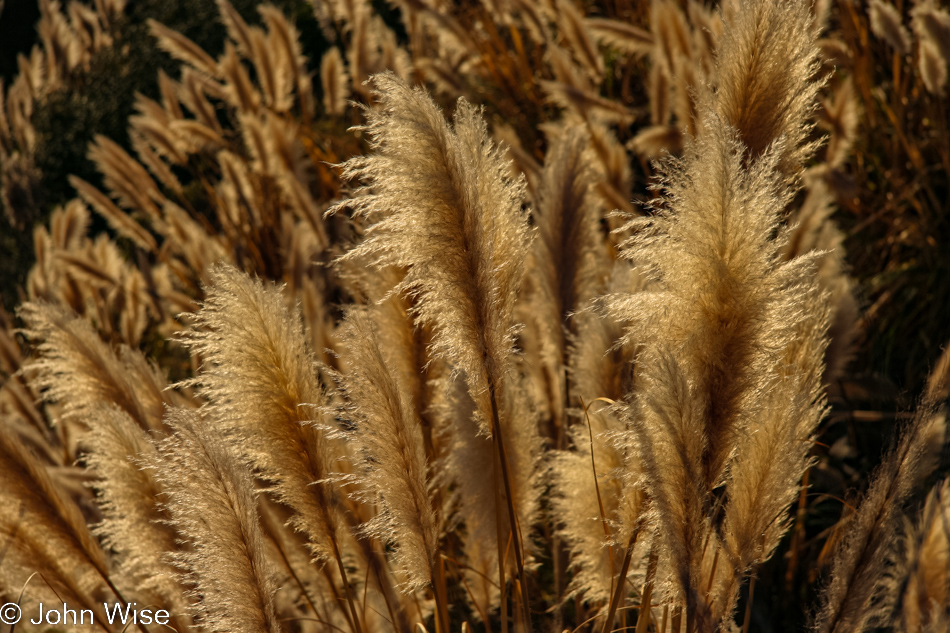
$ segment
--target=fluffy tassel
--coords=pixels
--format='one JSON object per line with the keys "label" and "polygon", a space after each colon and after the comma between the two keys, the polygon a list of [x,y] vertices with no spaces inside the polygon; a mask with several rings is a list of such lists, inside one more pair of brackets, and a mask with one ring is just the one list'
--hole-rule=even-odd
{"label": "fluffy tassel", "polygon": [[278,290],[254,281],[232,268],[220,267],[214,270],[206,302],[196,317],[195,328],[184,340],[205,361],[196,383],[200,392],[210,403],[209,420],[238,448],[238,452],[271,484],[274,496],[295,511],[292,525],[307,534],[314,556],[321,561],[338,559],[337,545],[341,526],[334,499],[335,493],[327,484],[330,462],[328,440],[314,424],[318,417],[317,409],[327,401],[318,381],[298,315],[287,309]]}
{"label": "fluffy tassel", "polygon": [[377,265],[408,267],[407,276],[396,289],[417,297],[416,318],[434,329],[432,352],[436,358],[444,358],[464,374],[482,415],[483,432],[490,434],[489,382],[499,389],[503,378],[509,371],[512,342],[512,316],[522,268],[519,263],[530,242],[526,213],[521,209],[523,183],[509,180],[509,168],[500,151],[491,142],[476,109],[460,100],[453,127],[449,127],[431,99],[388,73],[373,78],[380,110],[368,112],[368,126],[375,151],[370,157],[354,159],[344,165],[344,178],[362,178],[373,191],[346,203],[362,215],[370,215],[376,222],[367,230],[367,239],[344,257],[366,257]]}
{"label": "fluffy tassel", "polygon": [[32,382],[44,392],[47,399],[65,404],[64,416],[85,423],[85,419],[100,405],[107,404],[119,407],[125,412],[143,429],[161,430],[165,404],[181,403],[174,393],[165,391],[167,384],[139,352],[124,348],[117,354],[99,338],[88,322],[52,306],[30,303],[20,308],[20,315],[26,323],[25,334],[39,344],[40,359],[31,365],[38,373]]}
{"label": "fluffy tassel", "polygon": [[[368,113],[368,127],[374,152],[370,157],[352,159],[344,165],[344,178],[360,178],[366,182],[364,194],[345,204],[376,221],[366,232],[366,239],[343,258],[365,258],[378,266],[405,267],[406,277],[395,289],[415,298],[414,315],[418,323],[433,329],[430,356],[446,361],[465,378],[476,409],[480,433],[491,437],[497,460],[493,470],[500,503],[507,504],[508,527],[514,534],[514,551],[519,573],[524,571],[523,535],[529,524],[515,524],[523,509],[536,508],[537,491],[533,483],[533,464],[537,458],[530,425],[513,416],[519,408],[517,387],[511,383],[514,309],[522,272],[521,259],[531,246],[526,214],[521,206],[524,195],[524,181],[512,182],[503,149],[494,145],[476,108],[460,99],[451,128],[430,98],[389,73],[372,78],[379,109]],[[505,546],[500,531],[497,546],[500,558]]]}
{"label": "fluffy tassel", "polygon": [[816,104],[816,96],[821,84],[810,80],[818,68],[817,34],[807,2],[774,0],[747,0],[740,2],[734,15],[726,21],[717,53],[717,89],[712,105],[725,123],[735,128],[750,160],[754,160],[780,139],[785,139],[776,167],[786,178],[798,174],[803,163],[814,150],[814,144],[806,143],[811,127],[810,118]]}
{"label": "fluffy tassel", "polygon": [[906,54],[910,47],[910,36],[903,24],[900,12],[891,4],[884,0],[870,0],[868,10],[872,32],[884,41],[899,54]]}
{"label": "fluffy tassel", "polygon": [[264,541],[258,519],[254,485],[250,474],[226,448],[197,412],[173,410],[166,421],[176,432],[158,446],[158,456],[151,464],[157,478],[169,495],[167,508],[176,529],[190,545],[189,551],[174,554],[172,558],[186,573],[186,580],[195,587],[197,619],[204,628],[215,633],[278,633],[280,629],[273,601],[276,589],[265,556]]}
{"label": "fluffy tassel", "polygon": [[389,368],[394,365],[381,348],[378,334],[369,314],[351,311],[344,326],[343,341],[347,371],[340,377],[347,400],[345,414],[353,427],[346,434],[362,464],[356,476],[365,490],[364,494],[377,501],[380,509],[376,517],[365,526],[365,532],[395,546],[395,562],[406,578],[406,591],[418,589],[435,581],[436,566],[442,564],[438,557],[439,521],[429,499],[429,485],[421,424],[412,405],[404,395],[408,386],[399,383]]}
{"label": "fluffy tassel", "polygon": [[118,554],[122,573],[143,590],[155,592],[172,607],[175,614],[184,613],[186,605],[180,587],[175,580],[175,571],[166,561],[166,554],[178,551],[176,531],[168,524],[169,516],[160,504],[165,495],[153,472],[141,467],[141,463],[154,460],[158,452],[145,433],[123,410],[112,407],[101,407],[93,413],[95,421],[90,432],[84,434],[83,443],[89,450],[88,465],[100,478],[94,483],[104,518],[97,530],[104,538],[104,544]]}
{"label": "fluffy tassel", "polygon": [[930,392],[923,400],[910,423],[904,428],[898,442],[875,472],[869,488],[848,523],[847,535],[836,549],[830,572],[830,579],[821,594],[821,609],[817,612],[812,628],[816,633],[859,632],[869,629],[886,616],[887,566],[896,546],[902,509],[918,486],[931,474],[934,463],[933,454],[940,451],[946,439],[946,416],[938,410],[939,403]]}

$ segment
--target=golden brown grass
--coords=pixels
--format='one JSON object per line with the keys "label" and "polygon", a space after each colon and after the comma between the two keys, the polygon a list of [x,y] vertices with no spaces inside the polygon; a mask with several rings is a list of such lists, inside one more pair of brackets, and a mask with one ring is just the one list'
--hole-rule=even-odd
{"label": "golden brown grass", "polygon": [[[923,0],[907,11],[878,0],[863,14],[849,4],[735,0],[715,9],[695,2],[480,2],[461,4],[399,0],[400,30],[363,0],[316,2],[315,11],[331,44],[311,78],[295,26],[272,7],[260,6],[261,26],[250,25],[226,0],[216,2],[229,39],[218,59],[159,23],[149,25],[160,47],[183,64],[179,76],[158,76],[160,101],[139,97],[129,150],[102,136],[88,149],[103,185],[72,178],[78,196],[35,231],[36,260],[17,319],[0,327],[0,598],[31,605],[54,596],[88,607],[113,599],[168,608],[176,631],[324,631],[578,630],[676,632],[785,630],[776,596],[801,567],[813,577],[792,608],[813,610],[813,631],[940,630],[948,622],[946,403],[950,350],[935,364],[923,397],[866,487],[840,519],[818,516],[806,482],[825,492],[847,440],[828,448],[816,440],[853,353],[859,310],[834,216],[836,204],[852,210],[851,161],[869,150],[861,128],[883,111],[899,132],[913,115],[900,98],[880,97],[857,55],[845,78],[822,65],[868,47],[871,33],[891,50],[896,95],[926,94],[934,116],[946,84],[946,10]],[[0,162],[11,175],[29,162],[33,80],[56,81],[26,67],[0,103]],[[49,5],[40,55],[56,68],[60,44],[73,42],[58,7]],[[852,40],[846,51],[819,39],[831,19]],[[90,209],[106,220],[112,232],[90,236]],[[904,133],[898,142],[913,163],[925,161]],[[935,139],[926,156],[943,157]]]}

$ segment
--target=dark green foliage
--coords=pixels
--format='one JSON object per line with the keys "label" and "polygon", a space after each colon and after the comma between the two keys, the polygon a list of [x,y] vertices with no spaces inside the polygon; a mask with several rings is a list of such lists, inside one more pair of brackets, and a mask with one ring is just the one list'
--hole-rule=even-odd
{"label": "dark green foliage", "polygon": [[[102,134],[114,140],[128,150],[127,120],[133,112],[134,95],[139,92],[151,98],[158,98],[157,75],[160,69],[175,78],[178,74],[178,63],[158,49],[146,23],[148,19],[154,19],[185,35],[214,57],[222,52],[226,33],[214,3],[185,0],[132,0],[123,19],[117,25],[117,39],[114,47],[98,52],[88,70],[77,71],[70,80],[70,88],[54,94],[38,108],[34,118],[38,139],[37,166],[43,174],[43,189],[46,194],[46,214],[53,207],[69,200],[74,194],[66,178],[72,173],[94,183],[99,182],[94,167],[85,157],[88,145],[96,134]],[[304,0],[280,0],[275,4],[295,21],[303,33],[304,52],[311,60],[320,58],[328,44],[323,40],[309,4]],[[250,24],[259,23],[255,0],[235,0],[234,6]]]}
{"label": "dark green foliage", "polygon": [[[16,302],[16,286],[24,283],[26,274],[33,262],[31,237],[33,225],[46,222],[52,209],[70,200],[76,194],[68,182],[68,175],[75,175],[98,186],[102,181],[92,162],[86,158],[88,145],[97,134],[106,135],[130,152],[127,125],[133,110],[135,94],[140,93],[154,99],[158,98],[157,74],[162,69],[171,77],[179,76],[179,63],[159,49],[147,26],[147,19],[154,19],[185,35],[214,57],[222,52],[226,35],[216,4],[210,0],[129,0],[125,15],[115,22],[115,46],[98,51],[87,69],[77,68],[68,79],[66,88],[53,93],[37,107],[33,120],[37,135],[35,163],[42,176],[39,190],[43,193],[34,217],[25,219],[21,235],[3,236],[0,288],[4,306],[11,310]],[[309,61],[309,71],[317,72],[322,55],[329,46],[307,0],[275,0],[274,4],[294,22],[301,34],[303,50]],[[234,0],[233,5],[249,24],[260,24],[257,0]],[[105,230],[105,224],[96,217],[92,231]]]}

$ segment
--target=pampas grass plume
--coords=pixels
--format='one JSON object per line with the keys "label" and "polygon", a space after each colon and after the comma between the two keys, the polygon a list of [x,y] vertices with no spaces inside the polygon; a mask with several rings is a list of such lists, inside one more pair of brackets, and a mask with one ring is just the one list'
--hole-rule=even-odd
{"label": "pampas grass plume", "polygon": [[910,36],[903,24],[900,12],[888,0],[870,0],[868,10],[871,28],[874,34],[885,42],[899,54],[906,54],[910,47]]}
{"label": "pampas grass plume", "polygon": [[218,67],[212,57],[190,39],[153,19],[149,19],[147,23],[154,36],[158,39],[159,47],[172,56],[192,66],[198,70],[212,77],[219,76]]}
{"label": "pampas grass plume", "polygon": [[[870,486],[850,520],[847,535],[837,546],[830,572],[830,579],[821,594],[821,607],[814,619],[813,630],[819,633],[864,631],[886,618],[890,601],[885,599],[891,591],[886,574],[888,561],[893,558],[901,521],[901,511],[915,490],[931,473],[935,464],[934,454],[939,453],[946,440],[946,415],[939,410],[940,396],[946,393],[932,388],[923,398],[913,418],[901,431],[899,439],[874,474]],[[948,364],[939,363],[931,383],[938,384],[944,379]]]}
{"label": "pampas grass plume", "polygon": [[265,555],[264,538],[258,522],[257,505],[253,482],[249,473],[218,439],[197,411],[173,410],[166,421],[175,433],[158,445],[158,455],[150,464],[169,497],[167,508],[175,528],[190,544],[190,550],[172,555],[172,559],[186,572],[185,580],[194,586],[197,619],[205,629],[218,633],[278,633],[280,629],[273,600],[276,589]]}
{"label": "pampas grass plume", "polygon": [[900,614],[904,631],[911,633],[920,633],[945,629],[950,623],[950,480],[946,479],[934,487],[928,495],[916,525],[910,526],[904,540],[907,545],[906,578],[902,584],[903,594],[898,597],[902,609]]}
{"label": "pampas grass plume", "polygon": [[822,83],[811,80],[818,67],[817,36],[807,2],[745,0],[739,2],[735,13],[726,23],[717,52],[717,86],[714,106],[724,123],[736,129],[750,160],[758,158],[779,139],[784,139],[777,167],[785,177],[795,176],[815,146],[805,141],[811,129],[810,118],[816,104],[816,95]]}
{"label": "pampas grass plume", "polygon": [[21,307],[19,313],[26,325],[25,334],[37,343],[40,358],[30,365],[38,374],[33,384],[43,390],[46,399],[64,404],[63,416],[84,425],[100,405],[107,404],[118,407],[126,413],[143,429],[157,430],[162,428],[163,409],[166,402],[176,403],[175,395],[164,391],[167,383],[144,358],[139,352],[123,348],[118,354],[103,342],[88,322],[57,307],[36,303],[29,303]]}
{"label": "pampas grass plume", "polygon": [[328,442],[323,433],[312,424],[318,417],[317,408],[325,404],[325,396],[320,386],[297,311],[288,310],[279,291],[253,280],[233,268],[221,266],[213,270],[206,300],[196,317],[192,331],[184,340],[204,361],[196,382],[199,392],[210,404],[206,423],[214,424],[272,487],[276,499],[294,509],[293,526],[307,535],[315,557],[323,561],[338,559],[337,543],[340,518],[334,513],[333,493],[325,483],[329,473]]}
{"label": "pampas grass plume", "polygon": [[931,40],[925,39],[920,42],[918,63],[921,76],[928,91],[935,95],[942,95],[946,88],[948,73],[948,65],[946,59],[941,56],[938,46]]}
{"label": "pampas grass plume", "polygon": [[25,571],[39,570],[48,574],[54,585],[88,608],[92,608],[93,600],[89,590],[88,578],[84,581],[81,577],[82,570],[94,570],[103,581],[109,582],[110,572],[105,554],[88,528],[78,506],[56,484],[46,469],[14,434],[5,423],[0,429],[0,501],[5,509],[18,511],[5,511],[0,517],[0,532],[13,550],[11,558],[18,558],[24,561],[20,566]]}
{"label": "pampas grass plume", "polygon": [[514,302],[520,282],[521,260],[531,239],[522,205],[524,182],[512,181],[500,148],[493,145],[475,107],[460,99],[452,128],[448,125],[430,98],[391,74],[375,75],[372,81],[380,108],[368,112],[366,130],[371,136],[374,154],[345,163],[344,178],[360,178],[367,184],[364,194],[344,204],[373,219],[365,240],[344,257],[365,257],[379,266],[392,265],[408,268],[407,276],[396,288],[417,298],[416,318],[433,328],[432,356],[450,361],[465,376],[482,415],[483,430],[490,434],[489,382],[499,388],[510,362]]}
{"label": "pampas grass plume", "polygon": [[428,474],[421,425],[412,402],[405,395],[410,385],[401,384],[389,369],[393,364],[384,353],[376,327],[369,314],[352,310],[347,317],[343,330],[346,370],[341,379],[347,402],[344,413],[353,426],[347,435],[361,464],[355,476],[365,490],[364,494],[379,504],[379,513],[364,527],[367,533],[395,546],[394,562],[405,576],[406,591],[420,588],[434,581],[439,560],[438,543],[440,532],[439,521],[430,501]]}
{"label": "pampas grass plume", "polygon": [[175,531],[168,522],[169,517],[161,503],[164,491],[151,470],[142,467],[142,463],[156,460],[157,451],[150,439],[128,414],[118,408],[103,406],[94,411],[95,422],[84,436],[83,443],[89,452],[87,460],[90,468],[100,477],[95,484],[104,519],[97,529],[105,545],[119,554],[121,573],[143,589],[155,592],[172,605],[176,614],[184,612],[184,605],[180,587],[175,580],[175,570],[167,563],[167,554],[178,550]]}

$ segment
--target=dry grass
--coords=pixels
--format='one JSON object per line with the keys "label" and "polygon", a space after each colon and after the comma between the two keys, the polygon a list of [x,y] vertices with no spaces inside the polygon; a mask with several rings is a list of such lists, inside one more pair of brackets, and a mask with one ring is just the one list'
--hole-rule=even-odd
{"label": "dry grass", "polygon": [[[127,149],[101,136],[88,149],[104,185],[71,178],[78,196],[35,230],[36,259],[16,317],[0,321],[0,598],[30,607],[58,596],[85,608],[113,599],[167,608],[176,631],[430,631],[633,630],[637,632],[945,630],[949,576],[946,406],[950,352],[930,341],[933,371],[913,374],[924,395],[866,486],[850,464],[860,437],[837,438],[848,381],[879,340],[874,331],[913,272],[904,247],[937,262],[946,237],[948,12],[928,0],[907,8],[873,0],[866,11],[851,3],[733,0],[713,9],[697,2],[476,2],[460,4],[397,0],[398,17],[384,20],[366,0],[315,1],[314,10],[332,46],[311,78],[295,27],[274,8],[261,5],[262,26],[250,26],[226,0],[217,1],[229,39],[218,59],[159,23],[149,25],[160,47],[182,63],[178,77],[158,76],[161,100],[139,99]],[[43,42],[0,102],[0,159],[5,197],[28,187],[32,107],[96,47],[109,46],[110,2],[91,9],[44,2]],[[870,226],[900,274],[863,286],[873,300],[862,314],[845,246]],[[105,219],[110,231],[91,234],[91,211]],[[938,279],[925,287],[946,305],[947,291]],[[909,188],[894,201],[881,182]]]}

